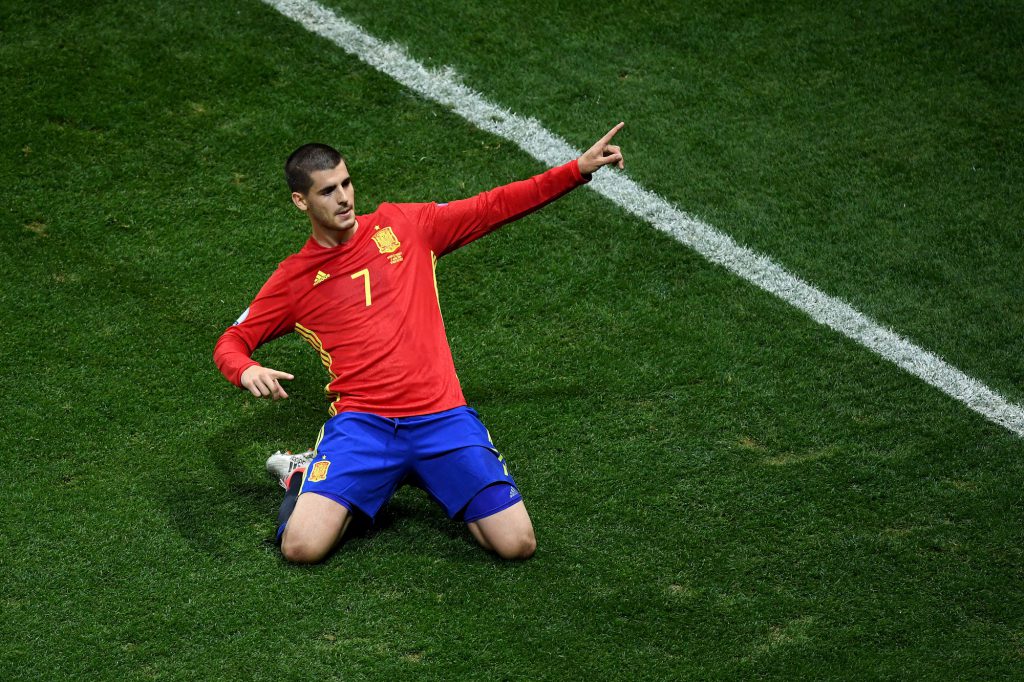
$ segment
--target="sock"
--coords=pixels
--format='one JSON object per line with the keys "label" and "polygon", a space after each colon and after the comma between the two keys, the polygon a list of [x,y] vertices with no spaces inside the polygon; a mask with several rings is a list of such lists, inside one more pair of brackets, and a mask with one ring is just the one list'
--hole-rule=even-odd
{"label": "sock", "polygon": [[278,526],[277,537],[277,543],[280,545],[286,523],[294,510],[301,487],[303,482],[304,470],[294,471],[288,481],[288,486],[278,516],[277,522]]}

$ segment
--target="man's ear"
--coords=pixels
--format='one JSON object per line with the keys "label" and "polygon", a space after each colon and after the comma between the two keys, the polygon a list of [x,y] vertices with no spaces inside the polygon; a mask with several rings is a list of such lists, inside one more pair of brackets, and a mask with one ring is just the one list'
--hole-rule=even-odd
{"label": "man's ear", "polygon": [[308,206],[304,195],[298,192],[292,192],[291,197],[293,204],[300,210],[304,212],[308,210]]}

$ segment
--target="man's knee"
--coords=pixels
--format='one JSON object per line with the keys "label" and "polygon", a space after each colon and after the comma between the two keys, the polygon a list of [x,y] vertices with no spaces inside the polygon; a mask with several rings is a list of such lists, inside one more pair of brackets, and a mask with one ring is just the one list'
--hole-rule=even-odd
{"label": "man's knee", "polygon": [[302,564],[309,564],[316,563],[324,559],[330,548],[322,543],[313,542],[298,535],[285,532],[281,545],[281,551],[284,558],[291,563]]}
{"label": "man's knee", "polygon": [[300,564],[316,563],[324,559],[340,540],[351,520],[348,508],[335,500],[318,494],[302,493],[299,497],[295,509],[288,522],[282,537],[281,550],[285,559],[290,562]]}
{"label": "man's knee", "polygon": [[494,551],[502,558],[508,560],[526,560],[533,556],[537,547],[536,539],[532,527],[522,532],[506,536],[502,538],[497,542],[493,544]]}
{"label": "man's knee", "polygon": [[512,506],[497,513],[468,524],[471,533],[483,547],[508,560],[521,560],[528,559],[535,553],[537,545],[533,526],[522,500]]}

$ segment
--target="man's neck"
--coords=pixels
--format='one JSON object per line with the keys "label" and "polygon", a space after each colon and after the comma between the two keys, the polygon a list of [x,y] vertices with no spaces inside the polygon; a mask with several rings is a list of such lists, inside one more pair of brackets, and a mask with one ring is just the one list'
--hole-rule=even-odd
{"label": "man's neck", "polygon": [[342,245],[351,239],[356,233],[359,227],[358,221],[350,228],[343,231],[323,229],[317,225],[313,225],[312,230],[312,237],[318,244],[326,248],[333,248]]}

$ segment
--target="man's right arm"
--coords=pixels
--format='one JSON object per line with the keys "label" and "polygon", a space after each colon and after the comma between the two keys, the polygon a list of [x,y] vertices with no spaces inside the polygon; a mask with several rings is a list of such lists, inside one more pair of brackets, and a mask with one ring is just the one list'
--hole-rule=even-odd
{"label": "man's right arm", "polygon": [[279,268],[264,285],[252,303],[235,324],[227,329],[218,340],[214,349],[214,361],[225,378],[234,385],[248,390],[257,397],[287,397],[278,380],[294,378],[289,374],[263,367],[250,356],[262,344],[288,333],[295,328],[291,305],[292,296],[283,270]]}
{"label": "man's right arm", "polygon": [[608,164],[624,168],[623,155],[619,146],[611,144],[612,139],[623,127],[625,123],[618,123],[577,159],[527,179],[507,184],[479,194],[473,197],[442,204],[419,204],[421,221],[430,227],[433,251],[439,257],[465,245],[498,228],[530,213],[557,199],[576,187],[590,181],[593,173]]}

